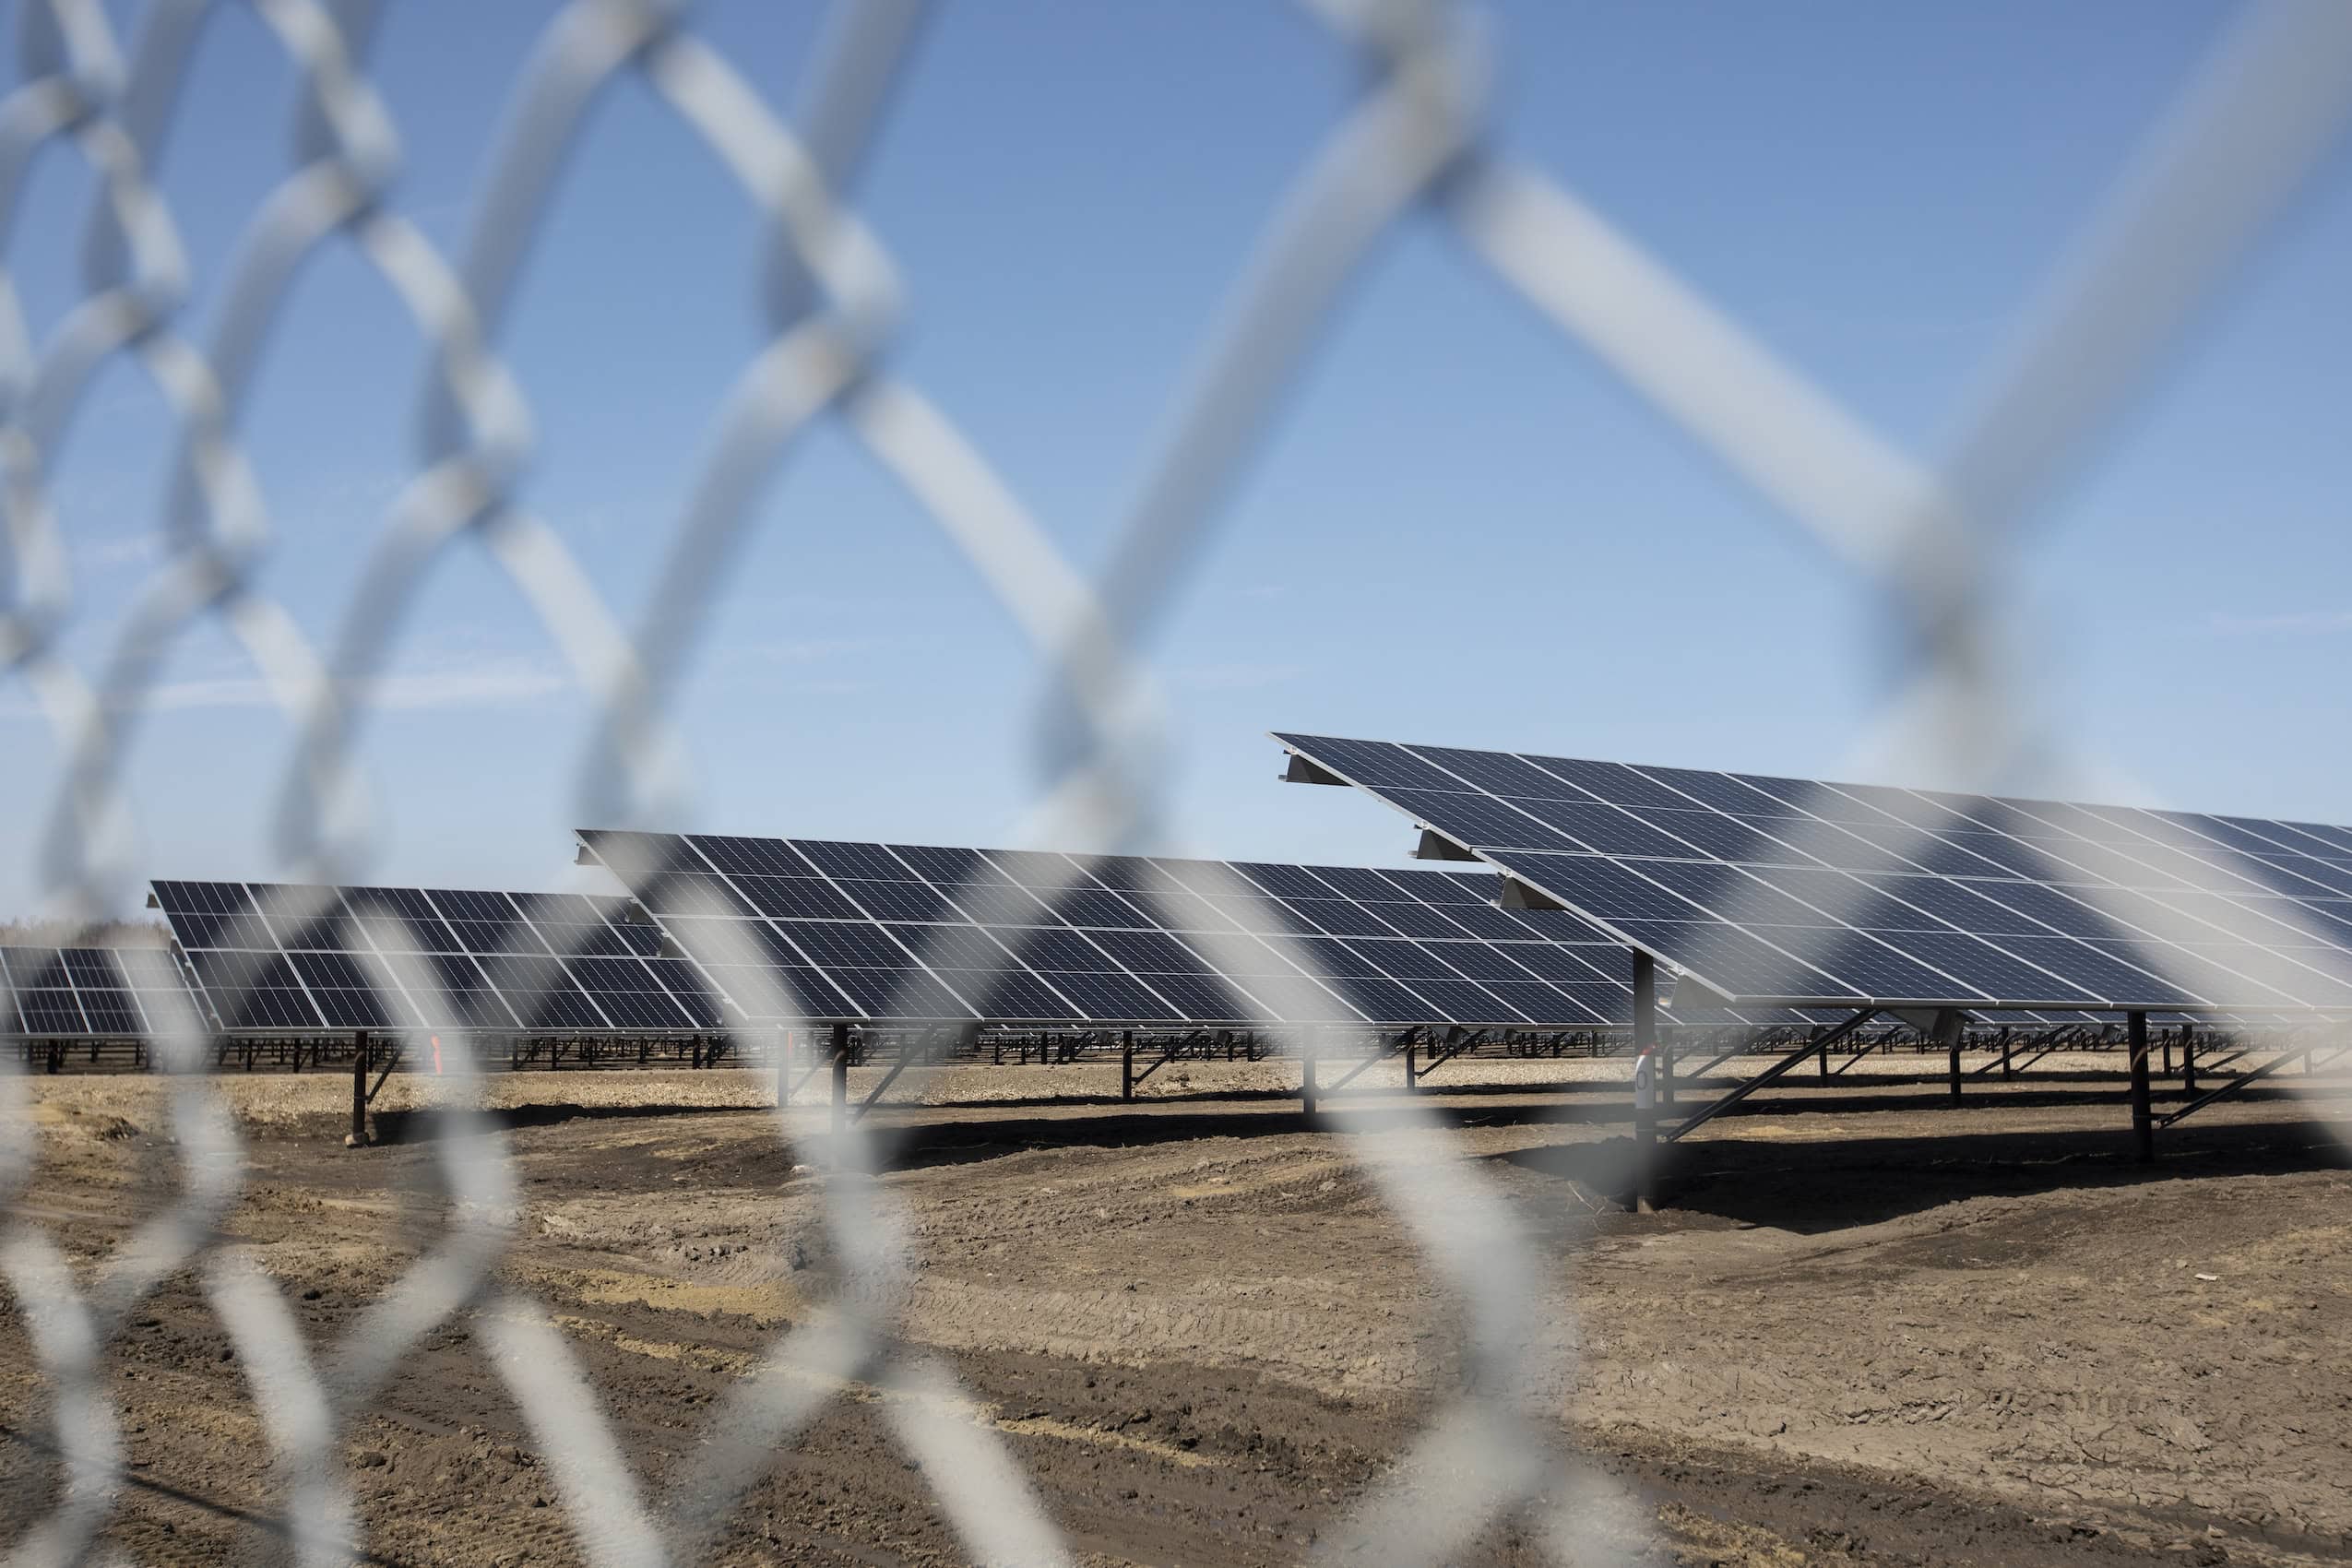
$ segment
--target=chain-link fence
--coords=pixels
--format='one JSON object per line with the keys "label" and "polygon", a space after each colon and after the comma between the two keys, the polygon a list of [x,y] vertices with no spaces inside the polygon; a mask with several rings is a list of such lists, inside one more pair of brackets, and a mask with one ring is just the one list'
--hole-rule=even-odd
{"label": "chain-link fence", "polygon": [[[155,178],[218,5],[151,0],[124,33],[97,0],[23,0],[17,81],[0,101],[0,222],[17,213],[37,158],[77,159],[96,180],[77,307],[38,343],[0,271],[0,444],[10,550],[0,657],[45,717],[62,759],[42,852],[62,913],[118,910],[141,882],[126,766],[160,671],[197,627],[224,629],[253,661],[297,743],[279,813],[280,874],[297,884],[348,884],[380,837],[357,762],[364,684],[391,662],[426,578],[449,553],[480,548],[521,594],[600,718],[578,773],[579,823],[670,826],[684,766],[668,721],[695,671],[692,636],[772,480],[822,424],[855,442],[915,497],[1024,632],[1051,686],[1031,842],[1094,853],[1157,846],[1167,758],[1159,706],[1136,655],[1314,353],[1342,292],[1399,224],[1428,225],[1695,438],[1716,459],[1881,588],[1904,628],[1883,739],[1918,772],[1957,784],[2052,773],[2063,749],[2025,695],[2004,579],[2026,515],[2145,380],[2157,353],[2277,214],[2352,113],[2352,7],[2283,2],[2248,9],[2092,223],[1940,465],[1917,464],[1784,364],[1562,184],[1515,158],[1489,130],[1495,37],[1474,12],[1435,0],[1311,0],[1310,11],[1361,68],[1358,96],[1294,178],[1213,330],[1097,578],[1075,568],[953,416],[902,374],[893,347],[921,289],[859,215],[859,176],[931,7],[921,0],[841,0],[800,101],[704,39],[688,6],[659,0],[577,0],[555,13],[510,92],[461,246],[443,251],[402,209],[400,127],[368,75],[379,0],[252,0],[302,91],[291,166],[252,214],[226,273],[198,283]],[[206,1085],[207,1031],[191,1015],[157,1042],[172,1077],[177,1195],[84,1282],[23,1200],[40,1148],[21,1081],[1,1078],[0,1192],[13,1206],[0,1263],[28,1325],[64,1479],[46,1515],[12,1529],[15,1563],[101,1560],[124,1479],[124,1443],[105,1383],[111,1346],[160,1281],[196,1269],[241,1360],[273,1455],[284,1540],[303,1562],[350,1559],[353,1508],[337,1443],[434,1326],[470,1309],[551,1468],[586,1558],[612,1565],[700,1560],[784,1446],[853,1378],[917,1396],[887,1401],[891,1428],[977,1560],[1061,1561],[1060,1536],[997,1432],[959,1414],[952,1373],[892,1336],[910,1264],[870,1134],[853,1125],[832,1151],[826,1212],[845,1281],[832,1310],[776,1339],[714,1416],[692,1480],[655,1503],[549,1311],[499,1274],[519,1206],[500,1130],[461,1108],[435,1146],[450,1201],[433,1244],[335,1345],[308,1348],[279,1289],[220,1228],[244,1171],[238,1130]],[[532,410],[500,354],[561,165],[581,147],[601,95],[624,77],[659,101],[735,183],[763,232],[759,333],[721,407],[634,628],[599,593],[562,532],[531,510]],[[1441,1562],[1501,1516],[1527,1514],[1566,1560],[1607,1494],[1560,1456],[1536,1360],[1557,1351],[1541,1256],[1438,1120],[1408,1107],[1365,1127],[1343,1100],[1332,1120],[1463,1312],[1462,1389],[1318,1550],[1324,1556]],[[269,480],[250,463],[240,429],[299,272],[329,247],[371,268],[408,314],[429,366],[414,464],[374,539],[363,593],[323,646],[269,592]],[[77,600],[52,493],[54,464],[101,372],[133,364],[170,406],[176,445],[162,558],[94,670],[65,653]],[[202,342],[183,323],[200,291],[220,303]],[[438,982],[385,957],[386,982],[418,994]]]}

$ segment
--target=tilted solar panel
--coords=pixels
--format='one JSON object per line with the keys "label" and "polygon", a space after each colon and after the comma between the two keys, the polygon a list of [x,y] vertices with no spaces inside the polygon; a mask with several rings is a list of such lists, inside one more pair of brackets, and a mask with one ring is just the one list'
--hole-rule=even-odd
{"label": "tilted solar panel", "polygon": [[[584,849],[612,871],[730,1001],[754,1019],[1247,1027],[1263,1022],[1569,1028],[1623,1023],[1630,1016],[1629,960],[1621,943],[1562,910],[1507,910],[1495,904],[1503,880],[1489,872],[1401,871],[827,841],[582,830]],[[1769,1012],[1715,1021],[1786,1021]]]}
{"label": "tilted solar panel", "polygon": [[555,893],[157,881],[151,890],[222,1028],[246,1033],[418,1028],[543,1033],[683,1034],[724,1026],[720,1004],[689,967],[660,956],[660,935],[619,899]]}
{"label": "tilted solar panel", "polygon": [[0,945],[0,1033],[33,1038],[138,1039],[208,1023],[187,980],[169,951],[154,947],[90,948]]}
{"label": "tilted solar panel", "polygon": [[1940,792],[1277,732],[1293,759],[1292,779],[1355,785],[1405,813],[1420,826],[1736,1004],[2169,1011],[2266,1015],[2352,1011],[2352,829],[2263,819]]}

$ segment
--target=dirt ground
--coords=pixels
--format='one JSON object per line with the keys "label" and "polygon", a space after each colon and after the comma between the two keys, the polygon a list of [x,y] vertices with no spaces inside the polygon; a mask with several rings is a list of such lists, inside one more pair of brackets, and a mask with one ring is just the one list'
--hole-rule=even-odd
{"label": "dirt ground", "polygon": [[[1616,1500],[1578,1526],[1592,1561],[1751,1563],[2328,1562],[2352,1559],[2352,1170],[2341,1080],[2224,1103],[2167,1133],[2156,1166],[2132,1164],[2112,1058],[2045,1063],[2014,1086],[1974,1077],[1957,1108],[1915,1057],[1875,1060],[1825,1086],[1800,1072],[1678,1147],[1663,1213],[1633,1217],[1610,1201],[1626,1154],[1620,1063],[1460,1062],[1421,1100],[1454,1127],[1445,1156],[1492,1188],[1528,1238],[1551,1301],[1526,1393],[1556,1421],[1562,1455]],[[943,1359],[1087,1562],[1286,1562],[1310,1555],[1367,1496],[1399,1484],[1398,1457],[1461,1382],[1461,1306],[1432,1276],[1362,1161],[1397,1158],[1397,1097],[1375,1092],[1310,1126],[1290,1099],[1295,1063],[1189,1064],[1134,1107],[1115,1102],[1115,1065],[911,1072],[876,1116],[917,1268],[900,1341]],[[657,1503],[690,1475],[712,1411],[762,1348],[825,1301],[838,1274],[819,1215],[829,1143],[823,1107],[793,1110],[791,1143],[778,1138],[766,1075],[686,1072],[500,1075],[487,1081],[527,1210],[500,1277],[544,1303],[588,1370],[620,1444]],[[375,1148],[339,1147],[349,1088],[332,1077],[223,1079],[246,1138],[247,1181],[227,1228],[274,1278],[321,1357],[419,1253],[441,1208],[430,1131],[449,1085],[395,1079],[377,1102]],[[440,1327],[347,1432],[343,1455],[371,1562],[493,1564],[582,1562],[568,1514],[469,1313]],[[178,1277],[137,1311],[107,1362],[132,1467],[109,1538],[142,1564],[244,1561],[267,1543],[277,1505],[243,1369],[193,1276]],[[967,1551],[892,1431],[885,1393],[861,1384],[830,1403],[736,1515],[719,1561],[876,1564],[962,1562]],[[42,1167],[26,1215],[87,1268],[163,1199],[173,1158],[156,1081],[71,1076],[33,1084]],[[55,1494],[55,1465],[21,1301],[0,1313],[0,1552]],[[1489,1526],[1463,1562],[1542,1561],[1531,1519]]]}

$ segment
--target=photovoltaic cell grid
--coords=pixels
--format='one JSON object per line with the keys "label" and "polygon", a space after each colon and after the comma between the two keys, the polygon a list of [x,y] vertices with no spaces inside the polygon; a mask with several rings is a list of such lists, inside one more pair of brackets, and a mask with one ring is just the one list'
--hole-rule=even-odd
{"label": "photovoltaic cell grid", "polygon": [[683,1033],[724,1026],[720,1006],[690,964],[663,954],[658,929],[632,918],[625,900],[572,894],[158,881],[151,889],[220,1025],[232,1032],[318,1029],[439,1028],[538,1033]]}
{"label": "photovoltaic cell grid", "polygon": [[1729,999],[1801,1004],[2210,1010],[2267,1015],[2352,1011],[2352,829],[2251,818],[1937,792],[1277,732],[1280,744]]}
{"label": "photovoltaic cell grid", "polygon": [[0,1033],[30,1038],[148,1038],[164,1028],[173,1015],[160,999],[167,994],[191,1000],[191,992],[172,955],[160,948],[112,948],[0,946]]}
{"label": "photovoltaic cell grid", "polygon": [[[583,830],[581,842],[616,874],[731,1004],[754,1014],[788,1005],[803,1020],[1243,1026],[1263,1022],[1566,1028],[1623,1022],[1631,1016],[1626,949],[1588,923],[1566,912],[1500,909],[1501,878],[1485,872],[1399,871],[700,835],[676,836]],[[1259,938],[1277,934],[1317,969],[1310,975]]]}

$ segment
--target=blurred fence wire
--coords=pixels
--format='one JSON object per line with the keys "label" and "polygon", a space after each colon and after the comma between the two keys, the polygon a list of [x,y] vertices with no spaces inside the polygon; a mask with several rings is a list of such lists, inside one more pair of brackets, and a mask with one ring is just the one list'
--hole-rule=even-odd
{"label": "blurred fence wire", "polygon": [[[692,674],[692,628],[768,485],[820,421],[852,436],[920,502],[1034,646],[1045,689],[1032,842],[1102,853],[1153,844],[1167,748],[1140,644],[1165,615],[1353,279],[1398,224],[1431,224],[1578,351],[1594,356],[1883,595],[1902,625],[1885,743],[1954,781],[2050,775],[2065,763],[2025,697],[1998,611],[2024,523],[2152,374],[2161,351],[2275,217],[2352,113],[2352,6],[2293,0],[2248,8],[2093,221],[1937,464],[1914,461],[1788,366],[1557,180],[1516,160],[1490,134],[1491,19],[1444,0],[1308,0],[1307,8],[1361,72],[1356,99],[1297,174],[1206,341],[1098,581],[1072,566],[953,418],[895,367],[897,328],[921,290],[857,213],[858,177],[932,7],[928,0],[839,0],[798,100],[705,41],[678,0],[575,0],[555,11],[510,93],[463,244],[446,255],[400,209],[400,128],[367,74],[380,0],[249,0],[302,89],[291,167],[245,223],[206,341],[182,324],[196,281],[153,171],[165,155],[216,0],[149,0],[124,37],[97,0],[23,0],[18,11],[19,77],[0,100],[0,264],[14,251],[29,171],[53,150],[85,163],[98,190],[82,246],[80,303],[40,342],[0,266],[0,491],[9,535],[0,659],[40,705],[62,754],[42,867],[63,914],[109,911],[140,881],[125,763],[172,648],[209,620],[245,649],[297,742],[278,822],[287,881],[346,884],[381,844],[355,760],[358,692],[386,666],[428,573],[445,552],[480,546],[521,592],[600,714],[578,775],[581,821],[665,826],[684,775],[665,719]],[[0,1077],[0,1271],[24,1310],[65,1475],[53,1512],[14,1532],[14,1565],[99,1561],[125,1470],[105,1376],[109,1347],[144,1295],[194,1265],[232,1336],[276,1460],[285,1545],[302,1562],[343,1562],[358,1549],[336,1441],[426,1333],[463,1309],[481,1313],[502,1375],[545,1452],[587,1560],[618,1566],[699,1561],[785,1445],[853,1378],[904,1391],[890,1419],[975,1559],[1061,1561],[1060,1535],[996,1432],[969,1418],[944,1363],[890,1347],[909,1261],[867,1133],[853,1127],[827,1183],[829,1225],[849,1269],[833,1309],[781,1336],[716,1420],[695,1480],[657,1509],[548,1312],[497,1276],[517,1204],[498,1132],[460,1116],[438,1147],[451,1204],[434,1242],[340,1343],[307,1351],[277,1288],[218,1228],[243,1174],[236,1129],[205,1090],[205,1026],[177,1018],[157,1050],[173,1074],[178,1194],[84,1285],[21,1200],[38,1153],[21,1080]],[[642,619],[628,626],[529,498],[532,410],[499,350],[557,178],[606,93],[625,77],[651,91],[734,181],[763,228],[760,331],[713,422]],[[1395,1471],[1323,1538],[1323,1556],[1438,1562],[1501,1516],[1527,1515],[1562,1559],[1590,1552],[1592,1513],[1611,1500],[1554,1454],[1557,1412],[1533,1408],[1550,1270],[1433,1117],[1369,1131],[1334,1118],[1462,1311],[1464,1384]],[[265,585],[273,524],[239,428],[297,273],[330,245],[371,267],[407,312],[429,361],[412,470],[383,522],[362,592],[327,646],[314,644]],[[171,409],[178,447],[162,519],[170,548],[94,672],[63,652],[77,607],[50,474],[95,376],[117,361],[136,364]]]}

